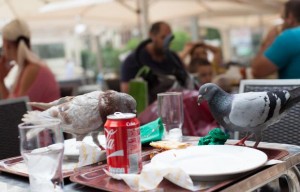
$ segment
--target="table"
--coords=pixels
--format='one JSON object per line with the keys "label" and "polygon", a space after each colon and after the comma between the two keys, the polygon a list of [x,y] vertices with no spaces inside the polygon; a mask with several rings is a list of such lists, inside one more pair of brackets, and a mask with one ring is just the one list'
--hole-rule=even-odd
{"label": "table", "polygon": [[[290,154],[280,159],[284,162],[266,168],[254,174],[249,176],[233,185],[231,185],[221,191],[252,191],[263,186],[271,181],[275,180],[281,176],[286,176],[291,191],[300,191],[300,174],[296,166],[298,164],[300,164],[300,146],[286,144],[268,143],[260,142],[259,147],[278,149],[286,150]],[[28,178],[18,176],[2,172],[0,174],[0,187],[1,191],[5,191],[12,192],[25,192],[29,191],[29,185]],[[65,184],[64,192],[88,192],[101,191],[95,189],[84,186],[79,184],[73,183],[67,180]],[[186,142],[189,142],[193,144],[197,144],[199,137],[186,137],[186,136],[182,139]],[[237,141],[234,140],[230,140],[226,143],[231,144]],[[246,145],[252,145],[255,143],[248,141]]]}

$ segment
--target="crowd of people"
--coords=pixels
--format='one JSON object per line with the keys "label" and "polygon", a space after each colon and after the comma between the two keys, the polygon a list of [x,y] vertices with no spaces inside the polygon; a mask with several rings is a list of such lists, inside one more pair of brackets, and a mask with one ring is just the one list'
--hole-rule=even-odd
{"label": "crowd of people", "polygon": [[[134,52],[126,58],[122,65],[121,74],[121,91],[128,92],[128,82],[134,78],[140,68],[144,65],[149,66],[151,70],[161,74],[174,76],[178,75],[176,68],[180,65],[180,70],[184,70],[188,73],[192,75],[199,86],[206,83],[213,82],[218,84],[223,88],[229,90],[230,79],[221,74],[225,71],[221,48],[210,45],[203,42],[187,43],[182,52],[177,54],[173,53],[173,59],[169,57],[163,45],[164,38],[172,33],[169,25],[165,22],[157,22],[152,25],[148,36],[152,40],[141,53],[143,60],[142,65],[137,62],[136,52]],[[287,79],[300,78],[300,67],[298,66],[300,61],[300,34],[300,2],[297,0],[291,0],[285,3],[284,12],[282,16],[284,23],[271,29],[262,43],[259,51],[251,63],[251,70],[254,78],[263,78],[273,73],[278,73],[280,79]],[[159,86],[159,82],[152,79],[143,78],[148,82],[150,92]],[[150,102],[154,101],[153,96],[158,92],[152,93]],[[245,77],[245,72],[241,71],[241,78]],[[170,87],[166,86],[164,90],[158,91],[167,91]],[[212,57],[208,57],[209,53]]]}
{"label": "crowd of people", "polygon": [[[210,45],[204,42],[191,42],[186,44],[183,50],[179,53],[175,53],[169,49],[167,40],[172,34],[172,30],[169,24],[163,20],[152,24],[149,31],[149,38],[141,43],[123,62],[121,66],[120,82],[120,88],[122,92],[129,92],[130,86],[130,81],[134,79],[139,75],[147,82],[148,92],[149,104],[156,100],[157,93],[176,89],[193,89],[197,90],[202,84],[213,82],[218,84],[223,88],[229,91],[226,87],[230,86],[230,81],[222,73],[225,71],[221,48]],[[60,96],[59,87],[52,72],[31,50],[30,40],[31,36],[30,30],[28,26],[23,20],[15,19],[2,28],[3,46],[0,61],[0,95],[1,99],[13,98],[23,96],[29,96],[30,101],[48,102],[56,99]],[[299,65],[300,59],[300,2],[297,0],[291,0],[286,2],[282,16],[284,23],[271,29],[262,43],[259,51],[251,63],[251,67],[252,73],[255,78],[263,78],[268,75],[278,72],[278,78],[285,79],[300,78],[300,69]],[[18,74],[14,80],[12,87],[7,87],[4,80],[14,65],[18,67]],[[146,72],[140,73],[147,66]]]}

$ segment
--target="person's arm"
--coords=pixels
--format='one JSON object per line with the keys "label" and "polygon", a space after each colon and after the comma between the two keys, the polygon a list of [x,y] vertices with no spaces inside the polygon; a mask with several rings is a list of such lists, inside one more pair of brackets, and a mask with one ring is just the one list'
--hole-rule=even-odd
{"label": "person's arm", "polygon": [[138,70],[137,65],[137,64],[134,57],[134,53],[132,53],[128,55],[128,56],[121,65],[121,72],[120,77],[121,75],[120,84],[120,88],[121,92],[128,93],[129,89],[129,81],[134,78]]}
{"label": "person's arm", "polygon": [[9,92],[6,86],[5,87],[5,83],[4,80],[7,75],[11,69],[12,67],[13,66],[8,66],[7,63],[6,59],[3,57],[1,57],[0,60],[0,99],[4,99],[8,98],[9,94]]}
{"label": "person's arm", "polygon": [[[255,78],[260,78],[271,74],[279,70],[279,69],[284,67],[288,62],[291,57],[291,55],[293,52],[292,48],[293,42],[293,38],[289,32],[284,32],[275,39],[271,45],[265,51],[263,47],[261,49],[257,55],[253,60],[251,64],[252,73]],[[268,42],[272,41],[269,38]]]}
{"label": "person's arm", "polygon": [[206,44],[205,45],[206,49],[212,52],[213,54],[213,59],[212,63],[215,69],[214,69],[217,73],[219,72],[219,68],[222,63],[222,53],[221,48]]}
{"label": "person's arm", "polygon": [[253,77],[257,78],[261,78],[271,74],[277,71],[278,71],[278,67],[272,63],[269,59],[264,56],[263,53],[259,53],[254,59],[252,62],[251,66],[252,72]]}
{"label": "person's arm", "polygon": [[190,53],[195,44],[191,42],[187,43],[186,43],[182,51],[178,53],[178,55],[183,62],[185,59]]}
{"label": "person's arm", "polygon": [[121,92],[128,93],[129,89],[129,83],[127,82],[121,82],[120,88],[121,90]]}
{"label": "person's arm", "polygon": [[276,38],[281,32],[281,26],[274,26],[274,27],[270,29],[262,43],[260,48],[259,51],[259,52],[263,52],[273,43]]}
{"label": "person's arm", "polygon": [[19,86],[18,92],[14,94],[17,96],[17,97],[26,95],[28,91],[34,82],[36,78],[41,67],[40,65],[36,64],[30,64],[26,67],[25,67],[23,72],[22,73],[21,77],[20,77],[18,82]]}
{"label": "person's arm", "polygon": [[8,98],[9,93],[7,88],[6,87],[3,80],[2,82],[1,80],[0,85],[0,99],[4,99]]}

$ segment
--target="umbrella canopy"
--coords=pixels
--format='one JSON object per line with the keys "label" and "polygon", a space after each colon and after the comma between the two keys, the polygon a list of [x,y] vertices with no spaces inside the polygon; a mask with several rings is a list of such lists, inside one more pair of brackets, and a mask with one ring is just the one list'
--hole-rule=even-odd
{"label": "umbrella canopy", "polygon": [[[39,29],[44,28],[47,22],[47,26],[57,29],[60,28],[73,28],[76,23],[84,23],[93,27],[117,27],[122,28],[125,26],[136,26],[139,22],[139,14],[145,14],[140,11],[141,0],[21,0],[0,0],[0,22],[4,22],[14,17],[20,17],[27,20],[35,28]],[[251,15],[273,15],[273,19],[280,12],[280,8],[285,0],[194,0],[145,0],[147,6],[149,22],[161,20],[169,21],[174,19],[185,18],[192,16],[199,16],[203,22],[199,24],[212,23],[222,26],[227,23],[222,21],[223,19],[228,20],[229,26],[240,25],[245,25],[244,17]],[[236,18],[243,16],[243,19],[240,20]],[[254,23],[256,24],[257,16]]]}

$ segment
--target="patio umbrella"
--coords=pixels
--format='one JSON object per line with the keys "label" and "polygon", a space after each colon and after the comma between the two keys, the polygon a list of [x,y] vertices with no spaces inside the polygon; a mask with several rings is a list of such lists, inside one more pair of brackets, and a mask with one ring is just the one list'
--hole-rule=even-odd
{"label": "patio umbrella", "polygon": [[[75,24],[79,23],[83,23],[93,28],[106,27],[116,27],[121,28],[135,26],[139,24],[141,14],[147,14],[148,23],[160,20],[170,21],[185,18],[192,16],[200,16],[200,24],[211,24],[219,26],[227,25],[232,26],[246,25],[241,16],[253,15],[257,18],[249,18],[249,20],[257,20],[258,15],[273,15],[279,13],[280,7],[285,0],[194,0],[105,0],[16,0],[0,0],[0,25],[15,17],[20,17],[28,21],[34,31],[35,28],[44,29],[46,25],[50,31],[52,27],[54,30],[63,29],[73,29]],[[146,4],[146,12],[141,6],[143,2]],[[225,18],[226,22],[222,22]]]}
{"label": "patio umbrella", "polygon": [[[81,21],[90,25],[115,26],[123,27],[137,25],[140,20],[139,16],[145,13],[149,23],[160,20],[170,21],[169,20],[181,18],[186,18],[192,16],[198,16],[202,19],[206,20],[213,18],[222,16],[235,18],[240,16],[249,15],[255,15],[274,14],[279,13],[282,4],[281,0],[264,0],[260,1],[240,0],[171,0],[103,0],[71,0],[58,1],[50,0],[49,3],[42,7],[37,17],[32,18],[32,20],[39,21],[62,20],[74,23],[75,16],[79,17]],[[146,10],[142,10],[143,1],[146,6]]]}

